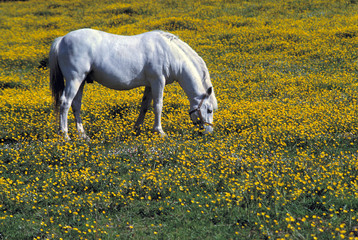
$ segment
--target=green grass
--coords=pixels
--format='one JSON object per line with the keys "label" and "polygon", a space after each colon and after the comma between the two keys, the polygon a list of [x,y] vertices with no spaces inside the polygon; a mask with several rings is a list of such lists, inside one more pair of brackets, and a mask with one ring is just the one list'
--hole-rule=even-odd
{"label": "green grass", "polygon": [[[0,37],[0,239],[345,239],[358,237],[358,178],[357,57],[356,50],[358,33],[356,13],[358,6],[355,1],[218,1],[147,1],[91,1],[57,2],[7,1],[0,3],[0,28],[4,32]],[[133,124],[138,114],[142,89],[123,92],[108,90],[95,83],[86,85],[82,113],[84,125],[92,141],[85,142],[77,138],[73,117],[69,116],[71,141],[65,142],[57,134],[57,122],[52,112],[51,96],[48,87],[47,55],[52,39],[80,27],[90,27],[120,34],[134,34],[155,29],[171,31],[190,44],[207,63],[219,103],[219,109],[215,114],[215,133],[205,136],[192,126],[187,113],[188,103],[179,85],[167,86],[164,99],[163,126],[169,137],[161,138],[152,134],[153,114],[150,110],[142,132],[138,137],[133,131]]]}

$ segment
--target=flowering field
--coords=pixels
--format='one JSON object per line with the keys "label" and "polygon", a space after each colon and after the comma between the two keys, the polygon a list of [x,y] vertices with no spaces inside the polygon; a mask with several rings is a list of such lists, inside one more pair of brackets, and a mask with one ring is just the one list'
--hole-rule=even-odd
{"label": "flowering field", "polygon": [[[183,1],[165,0],[122,1],[56,0],[52,1],[31,0],[27,1],[0,1],[0,239],[262,239],[358,239],[358,67],[358,2],[354,0],[301,0],[283,1],[187,0]],[[143,88],[120,92],[107,89],[95,83],[85,85],[82,113],[85,129],[92,140],[85,142],[76,138],[74,118],[70,116],[70,134],[73,140],[64,143],[57,135],[57,122],[53,113],[47,65],[49,48],[54,38],[85,26],[122,35],[133,35],[156,29],[166,30],[177,35],[195,49],[208,65],[219,106],[214,116],[215,133],[203,136],[191,123],[188,115],[189,103],[182,89],[176,83],[166,87],[163,111],[163,128],[169,137],[161,138],[151,133],[154,117],[152,110],[148,113],[143,132],[137,137],[133,132]]]}

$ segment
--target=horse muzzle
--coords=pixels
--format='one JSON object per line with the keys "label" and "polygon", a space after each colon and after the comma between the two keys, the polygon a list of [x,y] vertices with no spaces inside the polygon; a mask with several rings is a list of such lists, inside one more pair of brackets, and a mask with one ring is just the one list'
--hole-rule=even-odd
{"label": "horse muzzle", "polygon": [[[198,109],[195,109],[190,112],[189,113],[190,117],[191,117],[194,124],[195,125],[199,125],[200,129],[202,129],[204,130],[204,134],[208,134],[213,132],[214,125],[211,123],[204,121],[203,116],[202,116],[200,108],[196,108]],[[198,118],[192,118],[192,114],[195,112],[198,112]]]}
{"label": "horse muzzle", "polygon": [[203,127],[204,131],[203,134],[210,134],[213,132],[213,128],[214,129],[212,124],[208,125],[210,124],[204,124]]}

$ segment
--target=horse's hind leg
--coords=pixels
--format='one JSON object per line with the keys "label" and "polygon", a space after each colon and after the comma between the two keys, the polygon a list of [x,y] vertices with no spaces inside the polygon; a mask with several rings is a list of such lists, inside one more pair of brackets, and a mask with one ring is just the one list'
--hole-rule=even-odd
{"label": "horse's hind leg", "polygon": [[135,130],[138,135],[140,131],[140,129],[144,121],[145,115],[151,103],[152,99],[152,95],[151,88],[149,87],[145,87],[141,105],[140,113],[137,120],[135,124]]}
{"label": "horse's hind leg", "polygon": [[80,115],[81,109],[81,103],[85,81],[83,81],[76,95],[73,100],[71,105],[75,118],[77,130],[80,138],[86,139],[87,140],[89,139],[85,132],[85,131],[82,124],[82,120]]}
{"label": "horse's hind leg", "polygon": [[72,104],[73,100],[75,97],[78,91],[82,85],[83,80],[71,79],[72,80],[67,80],[66,83],[65,89],[60,99],[60,124],[59,128],[61,133],[63,133],[66,140],[70,140],[69,136],[68,135],[68,120],[67,122],[68,113],[69,109]]}

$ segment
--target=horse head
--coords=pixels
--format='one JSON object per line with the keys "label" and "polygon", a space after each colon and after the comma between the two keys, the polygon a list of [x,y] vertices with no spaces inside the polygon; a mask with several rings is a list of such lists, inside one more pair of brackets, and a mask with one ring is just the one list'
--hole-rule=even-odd
{"label": "horse head", "polygon": [[209,87],[206,93],[202,98],[198,106],[194,109],[189,112],[190,117],[194,124],[194,125],[198,125],[200,128],[205,130],[204,134],[212,133],[213,131],[213,119],[214,107],[210,100],[210,97],[213,91],[213,87]]}

